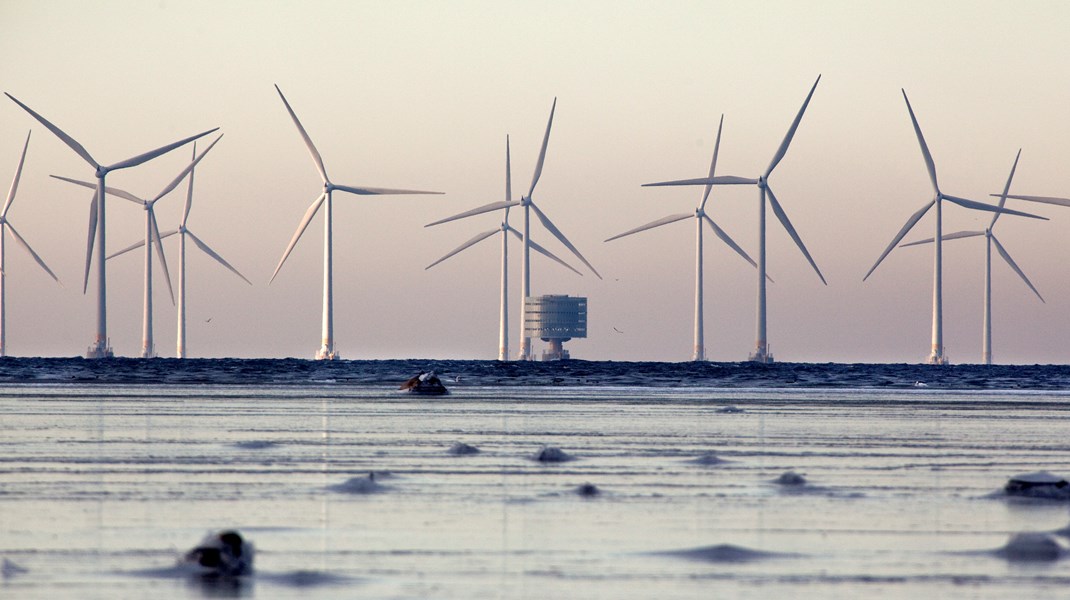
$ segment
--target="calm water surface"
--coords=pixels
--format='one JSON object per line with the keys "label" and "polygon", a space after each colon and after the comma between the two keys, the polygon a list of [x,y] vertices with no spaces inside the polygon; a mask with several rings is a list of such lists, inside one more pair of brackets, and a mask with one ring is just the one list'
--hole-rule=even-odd
{"label": "calm water surface", "polygon": [[[466,385],[463,379],[446,399],[410,398],[387,385],[320,383],[301,385],[7,384],[0,388],[0,556],[27,570],[0,578],[0,596],[15,598],[221,597],[418,598],[888,597],[1056,597],[1070,586],[1070,558],[1047,562],[1008,561],[993,552],[1017,532],[1062,530],[1070,521],[1070,502],[1010,500],[995,494],[1011,475],[1043,469],[1070,475],[1070,393],[990,390],[652,387]],[[257,546],[256,575],[233,584],[206,583],[175,570],[176,558],[211,529],[237,528]],[[576,460],[544,465],[531,459],[542,446],[560,447]],[[380,490],[358,494],[346,482],[374,471]],[[809,484],[783,487],[772,481],[789,469],[804,475]],[[479,447],[477,456],[454,456],[447,451],[455,441]],[[585,482],[597,485],[602,494],[586,499],[574,491]]]}

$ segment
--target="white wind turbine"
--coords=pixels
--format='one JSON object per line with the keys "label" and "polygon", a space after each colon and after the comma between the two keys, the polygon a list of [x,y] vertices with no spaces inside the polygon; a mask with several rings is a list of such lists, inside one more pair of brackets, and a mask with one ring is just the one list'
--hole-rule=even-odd
{"label": "white wind turbine", "polygon": [[[621,238],[636,233],[690,218],[694,218],[696,226],[696,281],[695,296],[694,341],[693,361],[706,361],[704,342],[703,300],[703,221],[707,223],[718,237],[753,266],[757,266],[753,259],[712,220],[704,210],[713,185],[707,183],[700,203],[693,213],[682,213],[665,217],[607,239],[606,242]],[[723,121],[722,115],[718,130],[713,156],[709,172],[709,178],[714,178]]]}
{"label": "white wind turbine", "polygon": [[[1043,298],[1025,274],[1019,267],[993,233],[993,229],[1001,213],[996,212],[993,216],[988,228],[983,231],[962,231],[943,235],[942,240],[950,240],[984,236],[986,240],[984,287],[982,337],[982,363],[988,365],[992,364],[991,337],[991,302],[992,288],[991,281],[992,247],[995,246],[999,254],[1040,300],[1044,302]],[[998,207],[1002,209],[1005,204],[1021,151],[1019,150],[1000,198]],[[904,247],[928,244],[935,242],[934,237],[900,245]]]}
{"label": "white wind turbine", "polygon": [[942,201],[946,200],[963,207],[972,209],[1047,220],[1034,215],[944,194],[939,189],[934,162],[904,89],[903,94],[917,139],[926,165],[934,193],[934,197],[910,217],[883,252],[863,279],[864,282],[870,276],[883,260],[921,218],[935,205],[936,209],[934,244],[934,266],[932,344],[931,353],[928,359],[929,364],[943,365],[949,363],[944,351],[942,324],[942,242],[945,237],[942,233]]}
{"label": "white wind turbine", "polygon": [[[162,237],[159,230],[154,210],[155,203],[175,189],[184,178],[191,173],[194,167],[221,138],[221,134],[200,156],[196,158],[159,193],[150,200],[146,200],[122,189],[106,186],[105,192],[116,197],[128,200],[143,207],[145,214],[145,236],[143,240],[125,249],[107,256],[107,260],[131,250],[144,246],[143,331],[141,358],[155,358],[153,327],[152,248],[156,247],[158,259],[162,268],[170,297],[174,304],[174,294],[161,241]],[[85,187],[94,188],[94,184],[65,177],[53,176],[55,178]]]}
{"label": "white wind turbine", "polygon": [[721,176],[696,179],[645,184],[646,186],[695,185],[740,185],[753,184],[758,186],[760,199],[759,210],[757,297],[756,348],[754,353],[749,356],[749,360],[763,363],[774,362],[767,339],[766,262],[766,203],[767,199],[774,213],[815,271],[822,282],[827,285],[823,276],[777,199],[768,181],[770,175],[785,155],[811,98],[820,80],[820,74],[806,98],[770,164],[763,174],[756,179],[731,176]]}
{"label": "white wind turbine", "polygon": [[[516,204],[511,202],[511,174],[509,144],[509,140],[507,135],[506,174],[506,201],[498,204],[505,204],[503,220],[499,227],[479,234],[428,266],[424,269],[429,269],[481,241],[502,232],[501,288],[500,299],[500,317],[499,348],[498,361],[509,361],[508,316],[508,234],[512,234],[522,240],[524,235],[508,224],[509,207]],[[531,248],[555,261],[576,273],[581,273],[538,244],[530,242]]]}
{"label": "white wind turbine", "polygon": [[15,229],[8,219],[7,215],[16,194],[30,140],[30,133],[28,133],[16,172],[14,176],[3,208],[0,212],[0,356],[6,356],[6,296],[5,243],[4,230],[10,233],[15,242],[25,249],[38,264],[58,283],[58,278]]}
{"label": "white wind turbine", "polygon": [[[177,321],[176,352],[177,358],[186,358],[186,316],[185,305],[186,235],[190,237],[199,249],[238,276],[248,284],[253,285],[250,281],[186,227],[192,202],[192,195],[194,176],[195,171],[192,167],[189,171],[189,180],[186,199],[181,222],[178,228],[157,235],[159,240],[165,239],[179,233]],[[109,259],[145,245],[146,241],[140,241],[108,256]],[[193,166],[210,150],[211,146],[198,156],[196,152],[196,142],[193,146]]]}
{"label": "white wind turbine", "polygon": [[505,201],[492,203],[426,225],[431,226],[462,218],[513,206],[522,206],[524,210],[524,219],[523,234],[524,246],[521,277],[522,281],[522,292],[520,316],[520,326],[522,345],[517,360],[531,360],[531,340],[525,333],[526,298],[530,296],[530,250],[535,246],[530,241],[530,211],[533,210],[546,229],[564,245],[601,280],[601,276],[576,248],[539,208],[534,202],[532,196],[536,185],[540,178],[543,167],[556,104],[555,97],[552,107],[529,192],[519,201]]}
{"label": "white wind turbine", "polygon": [[86,262],[83,293],[87,290],[89,274],[95,242],[97,258],[97,311],[95,339],[87,351],[86,358],[105,358],[113,356],[107,333],[105,239],[106,241],[105,214],[105,178],[109,172],[136,166],[155,158],[218,129],[215,128],[122,161],[109,165],[101,165],[87,152],[83,146],[46,119],[6,92],[6,95],[52,132],[77,154],[94,168],[97,180],[96,191],[90,210]]}
{"label": "white wind turbine", "polygon": [[333,191],[337,190],[359,195],[416,194],[441,194],[436,192],[337,185],[330,181],[319,153],[278,86],[276,84],[276,89],[307,148],[323,181],[323,190],[310,205],[281,258],[271,278],[272,282],[306,228],[321,206],[325,205],[324,254],[324,289],[323,300],[322,345],[315,355],[316,359],[335,359],[340,358],[334,347],[333,328],[333,282],[332,217],[333,213],[332,196]]}

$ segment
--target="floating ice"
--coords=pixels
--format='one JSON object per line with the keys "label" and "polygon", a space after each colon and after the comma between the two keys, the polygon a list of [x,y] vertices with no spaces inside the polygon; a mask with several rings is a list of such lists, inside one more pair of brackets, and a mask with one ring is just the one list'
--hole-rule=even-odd
{"label": "floating ice", "polygon": [[253,568],[253,560],[255,552],[252,544],[244,540],[237,531],[227,530],[221,532],[209,533],[198,546],[186,553],[182,560],[185,565],[196,566],[198,574],[208,577],[234,577],[252,574]]}
{"label": "floating ice", "polygon": [[1004,488],[1004,492],[1008,495],[1035,498],[1062,500],[1070,500],[1070,483],[1064,478],[1057,476],[1046,471],[1035,472],[1017,475],[1010,478]]}
{"label": "floating ice", "polygon": [[531,458],[536,461],[546,463],[552,463],[565,462],[574,460],[574,457],[560,449],[548,446],[544,446]]}
{"label": "floating ice", "polygon": [[1065,551],[1053,536],[1043,533],[1020,533],[1013,536],[1004,547],[996,551],[996,554],[1010,561],[1056,561]]}
{"label": "floating ice", "polygon": [[477,447],[461,442],[454,442],[448,450],[449,454],[457,456],[465,456],[478,454],[480,451]]}

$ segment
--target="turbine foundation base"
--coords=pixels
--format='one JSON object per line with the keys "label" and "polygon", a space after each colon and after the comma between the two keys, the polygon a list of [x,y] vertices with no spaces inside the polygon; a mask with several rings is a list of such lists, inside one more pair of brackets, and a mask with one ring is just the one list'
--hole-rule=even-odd
{"label": "turbine foundation base", "polygon": [[315,359],[318,360],[337,360],[341,359],[340,355],[334,350],[329,350],[325,348],[322,348],[316,352]]}
{"label": "turbine foundation base", "polygon": [[755,352],[750,354],[748,358],[748,362],[753,362],[765,364],[770,364],[774,362],[774,358],[773,355],[763,348],[758,348]]}
{"label": "turbine foundation base", "polygon": [[86,358],[89,359],[114,358],[114,354],[112,348],[106,344],[97,344],[88,348],[86,354]]}

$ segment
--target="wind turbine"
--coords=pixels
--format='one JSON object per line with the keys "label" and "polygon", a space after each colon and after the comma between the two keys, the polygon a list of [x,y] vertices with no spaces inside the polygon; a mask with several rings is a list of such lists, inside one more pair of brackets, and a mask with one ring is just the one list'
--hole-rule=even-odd
{"label": "wind turbine", "polygon": [[[508,224],[509,207],[517,203],[510,202],[511,194],[511,176],[509,140],[507,135],[506,172],[506,201],[496,204],[506,204],[503,219],[499,227],[476,235],[471,239],[428,266],[425,270],[429,269],[477,243],[498,233],[502,233],[502,245],[499,346],[498,361],[509,361],[508,316],[508,234],[512,234],[522,240],[524,235]],[[538,244],[531,242],[531,248],[555,261],[576,273],[581,273]]]}
{"label": "wind turbine", "polygon": [[1048,220],[1042,217],[949,195],[942,193],[938,185],[935,165],[905,91],[902,91],[926,166],[935,196],[910,217],[883,252],[863,279],[864,282],[892,250],[921,218],[935,205],[936,209],[934,244],[934,274],[933,297],[932,340],[931,354],[928,359],[929,364],[939,365],[948,364],[948,360],[944,352],[942,324],[942,242],[945,238],[942,233],[942,201],[945,200],[966,208]]}
{"label": "wind turbine", "polygon": [[522,283],[522,292],[520,316],[520,326],[522,345],[517,360],[531,360],[531,339],[526,334],[525,327],[526,304],[524,300],[530,296],[530,251],[534,246],[530,240],[530,210],[534,211],[544,227],[564,245],[601,280],[601,276],[576,248],[539,208],[534,202],[532,197],[536,185],[540,179],[543,167],[556,104],[555,97],[529,191],[520,201],[505,201],[492,203],[428,224],[429,226],[513,206],[522,206],[524,210],[523,240],[524,244],[521,275]]}
{"label": "wind turbine", "polygon": [[23,168],[30,138],[31,131],[27,136],[17,169],[13,179],[3,208],[0,212],[0,356],[6,356],[6,284],[4,230],[10,233],[15,242],[25,249],[37,263],[58,283],[58,278],[15,229],[8,219],[7,214],[15,197]]}
{"label": "wind turbine", "polygon": [[105,178],[109,172],[136,166],[155,158],[218,129],[218,127],[156,149],[110,165],[102,165],[91,156],[82,145],[49,121],[9,94],[5,92],[7,96],[47,128],[84,160],[94,168],[97,180],[96,193],[91,207],[88,231],[87,251],[83,293],[87,290],[89,274],[92,261],[93,248],[95,242],[97,257],[97,281],[98,285],[97,306],[96,333],[93,343],[87,350],[86,358],[107,358],[113,356],[107,333],[106,297],[105,222]]}
{"label": "wind turbine", "polygon": [[711,176],[705,178],[644,184],[646,186],[697,185],[757,185],[759,192],[759,244],[758,257],[756,345],[755,352],[749,356],[749,360],[762,363],[774,362],[767,339],[766,262],[766,200],[786,231],[796,244],[824,284],[828,285],[819,269],[777,199],[767,179],[783,158],[795,134],[810,100],[820,80],[819,75],[791,125],[785,137],[764,174],[755,179],[730,176]]}
{"label": "wind turbine", "polygon": [[337,185],[330,181],[319,153],[278,86],[276,84],[276,89],[307,148],[323,181],[323,190],[310,205],[279,262],[271,278],[272,282],[297,242],[320,207],[325,205],[324,254],[324,288],[322,334],[322,345],[315,355],[316,359],[326,359],[330,360],[340,358],[334,347],[333,328],[333,282],[332,217],[333,213],[332,196],[333,191],[337,190],[359,195],[418,194],[441,194],[436,192]]}
{"label": "wind turbine", "polygon": [[[991,337],[991,289],[991,267],[992,247],[995,246],[999,254],[1040,300],[1044,302],[1042,296],[995,236],[993,229],[1001,213],[996,212],[993,216],[988,228],[983,231],[961,231],[941,236],[944,241],[982,236],[986,239],[984,288],[982,338],[982,363],[988,365],[992,364]],[[1000,198],[998,207],[1002,209],[1005,204],[1021,151],[1019,150]],[[934,243],[933,237],[899,246],[904,247]]]}
{"label": "wind turbine", "polygon": [[[190,237],[199,249],[234,273],[251,286],[252,283],[186,227],[192,202],[192,195],[194,175],[194,168],[189,168],[189,181],[182,219],[178,228],[161,234],[157,233],[159,241],[179,233],[178,287],[179,291],[177,305],[177,334],[176,338],[177,358],[186,358],[186,316],[185,305],[186,235]],[[108,256],[108,259],[133,250],[145,245],[146,241],[140,241]],[[210,150],[211,146],[198,156],[196,152],[196,142],[193,146],[193,166]]]}
{"label": "wind turbine", "polygon": [[[693,217],[696,225],[696,277],[694,331],[694,351],[692,357],[692,361],[705,361],[703,310],[703,222],[706,222],[717,236],[753,266],[758,265],[705,213],[704,209],[713,185],[707,183],[700,203],[693,213],[684,213],[668,216],[604,240],[607,242],[633,234]],[[719,125],[713,156],[709,172],[709,178],[714,178],[723,121],[723,114]]]}
{"label": "wind turbine", "polygon": [[[109,255],[107,259],[137,248],[144,246],[145,250],[144,259],[143,337],[140,358],[155,358],[153,330],[152,277],[152,250],[155,245],[171,299],[174,304],[174,294],[170,279],[157,221],[154,212],[154,204],[175,189],[184,178],[191,173],[194,167],[221,138],[221,134],[201,155],[197,157],[157,195],[149,201],[121,189],[105,186],[105,193],[142,205],[145,212],[145,235],[144,240],[116,253]],[[94,184],[65,177],[53,176],[54,178],[93,189]]]}

